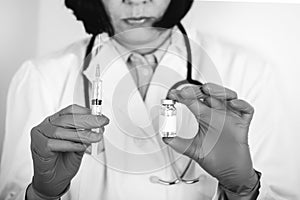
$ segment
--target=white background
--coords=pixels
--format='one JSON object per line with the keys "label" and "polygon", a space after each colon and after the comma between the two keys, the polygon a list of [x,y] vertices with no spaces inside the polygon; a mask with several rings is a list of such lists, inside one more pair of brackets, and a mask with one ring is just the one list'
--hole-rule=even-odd
{"label": "white background", "polygon": [[[282,98],[289,102],[290,107],[286,108],[288,116],[295,125],[295,133],[299,130],[300,122],[297,112],[300,111],[298,104],[300,101],[300,90],[298,86],[300,82],[298,77],[300,73],[300,5],[295,4],[265,3],[210,2],[204,1],[196,1],[192,11],[188,16],[188,23],[198,27],[203,32],[218,36],[233,43],[243,46],[262,56],[270,62],[276,64],[280,70],[280,80],[278,80],[278,85],[284,85],[286,92],[282,94]],[[9,82],[15,72],[24,60],[47,54],[81,38],[86,36],[81,25],[64,6],[64,0],[0,0],[0,7],[0,98],[0,150],[3,142],[6,96]]]}

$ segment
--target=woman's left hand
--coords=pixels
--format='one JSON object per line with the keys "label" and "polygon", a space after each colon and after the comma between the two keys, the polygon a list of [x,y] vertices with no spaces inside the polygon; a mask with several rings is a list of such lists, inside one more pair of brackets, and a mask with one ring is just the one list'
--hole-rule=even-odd
{"label": "woman's left hand", "polygon": [[254,113],[254,109],[250,104],[243,100],[238,99],[236,92],[216,84],[208,83],[201,86],[188,86],[180,90],[171,90],[168,97],[178,102],[186,105],[196,118],[199,124],[199,128],[195,137],[191,139],[184,139],[179,137],[171,138],[163,138],[164,142],[171,146],[174,150],[191,158],[197,162],[201,167],[218,180],[220,184],[231,191],[238,193],[245,193],[249,192],[254,188],[258,181],[258,177],[253,167],[248,144],[248,130]]}

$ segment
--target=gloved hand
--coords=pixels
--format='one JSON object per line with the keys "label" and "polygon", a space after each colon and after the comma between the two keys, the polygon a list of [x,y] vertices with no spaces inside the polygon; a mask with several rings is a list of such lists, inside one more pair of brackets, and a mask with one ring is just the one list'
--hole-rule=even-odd
{"label": "gloved hand", "polygon": [[186,105],[196,118],[199,124],[198,132],[194,138],[190,139],[185,139],[178,137],[172,138],[163,138],[164,142],[171,146],[174,150],[191,158],[197,162],[201,167],[218,180],[221,185],[233,192],[238,193],[246,193],[251,191],[259,181],[258,177],[253,168],[248,143],[248,132],[250,124],[254,111],[253,107],[246,102],[237,98],[237,94],[233,91],[215,84],[209,83],[200,86],[189,86],[185,87],[181,90],[171,90],[168,97]]}
{"label": "gloved hand", "polygon": [[[34,167],[34,175],[32,185],[34,192],[40,197],[46,199],[51,199],[51,197],[58,197],[66,191],[72,179],[76,174],[80,166],[84,152],[91,143],[102,141],[104,130],[104,126],[110,122],[106,116],[94,116],[89,109],[76,105],[71,105],[51,116],[46,118],[43,122],[31,130],[31,149]],[[99,134],[90,130],[98,127],[100,129]]]}

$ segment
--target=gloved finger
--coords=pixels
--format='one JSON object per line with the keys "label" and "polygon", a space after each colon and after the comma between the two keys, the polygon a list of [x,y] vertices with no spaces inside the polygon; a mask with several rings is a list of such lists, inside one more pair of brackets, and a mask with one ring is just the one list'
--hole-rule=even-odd
{"label": "gloved finger", "polygon": [[49,138],[47,142],[47,147],[50,151],[55,152],[84,152],[86,150],[87,146],[87,145],[80,143],[73,142],[64,140],[56,139],[51,139]]}
{"label": "gloved finger", "polygon": [[173,89],[168,93],[168,97],[166,98],[172,99],[177,101],[181,101],[181,102],[185,100],[186,101],[191,100],[202,99],[208,96],[201,91],[199,86],[187,86],[179,90]]}
{"label": "gloved finger", "polygon": [[254,108],[247,102],[243,100],[237,99],[233,100],[232,100],[229,102],[231,107],[236,110],[240,112],[242,114],[242,118],[248,121],[249,122],[251,121],[254,113]]}
{"label": "gloved finger", "polygon": [[93,131],[87,130],[66,129],[65,128],[57,127],[56,127],[55,126],[55,131],[50,135],[44,131],[44,135],[47,137],[56,139],[65,140],[66,140],[79,143],[89,144],[101,141],[103,137],[104,128],[99,128],[99,133]]}
{"label": "gloved finger", "polygon": [[185,155],[193,159],[195,159],[196,152],[197,150],[197,146],[195,142],[194,143],[194,138],[192,139],[186,139],[179,137],[169,138],[165,137],[161,139],[165,142],[163,143],[165,143],[177,152],[181,154]]}
{"label": "gloved finger", "polygon": [[222,110],[226,109],[226,106],[223,101],[220,100],[213,97],[208,97],[206,98],[205,98],[203,102],[208,106],[211,108],[218,109],[218,110]]}
{"label": "gloved finger", "polygon": [[170,91],[169,98],[183,104],[187,106],[191,112],[195,115],[198,120],[202,114],[205,113],[209,113],[211,112],[209,107],[206,105],[200,100],[197,98],[204,98],[205,96],[204,97],[200,91],[199,93],[200,90],[195,87],[191,86],[187,86],[181,90],[174,90]]}
{"label": "gloved finger", "polygon": [[73,114],[90,114],[91,112],[91,110],[85,107],[75,104],[68,106],[60,111],[59,110],[60,115]]}
{"label": "gloved finger", "polygon": [[55,119],[49,119],[51,120],[50,123],[55,126],[60,127],[66,128],[85,129],[89,129],[98,128],[106,125],[109,123],[109,119],[106,116],[102,115],[81,114],[79,114],[81,115],[75,114],[77,115],[62,115],[60,116]]}
{"label": "gloved finger", "polygon": [[53,120],[62,115],[77,114],[91,114],[91,110],[89,109],[76,104],[72,104],[74,105],[70,105],[65,108],[64,108],[50,117],[51,119],[52,120]]}
{"label": "gloved finger", "polygon": [[207,83],[202,85],[201,89],[203,93],[212,97],[222,100],[228,100],[237,99],[237,93],[234,91],[224,87],[223,86],[212,83]]}
{"label": "gloved finger", "polygon": [[53,125],[53,124],[49,122],[49,118],[47,118],[38,126],[33,128],[31,132],[35,135],[39,135],[38,134],[46,136],[48,138],[60,139],[89,144],[91,143],[100,141],[102,139],[104,131],[104,127],[101,127],[97,129],[99,132],[92,131],[89,129],[77,129],[65,128]]}

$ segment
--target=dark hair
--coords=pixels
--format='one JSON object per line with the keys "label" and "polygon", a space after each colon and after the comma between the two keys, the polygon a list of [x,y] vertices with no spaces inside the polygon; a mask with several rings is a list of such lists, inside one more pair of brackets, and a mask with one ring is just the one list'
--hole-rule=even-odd
{"label": "dark hair", "polygon": [[[96,35],[105,32],[109,34],[110,36],[114,35],[114,31],[108,15],[101,0],[65,0],[65,4],[67,8],[71,9],[78,20],[82,21],[86,31],[89,34]],[[170,28],[174,26],[179,23],[189,10],[192,6],[193,0],[171,0],[170,4],[161,20],[155,23],[153,27]]]}

